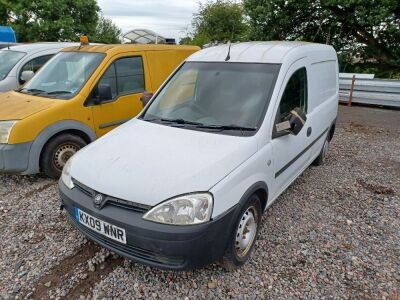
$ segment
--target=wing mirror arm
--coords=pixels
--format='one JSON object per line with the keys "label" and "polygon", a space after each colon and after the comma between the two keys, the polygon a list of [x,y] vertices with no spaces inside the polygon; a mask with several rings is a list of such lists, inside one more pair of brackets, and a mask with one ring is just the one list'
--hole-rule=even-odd
{"label": "wing mirror arm", "polygon": [[152,98],[154,94],[150,92],[144,91],[142,97],[140,99],[141,103],[142,101],[143,107],[144,107],[149,103]]}

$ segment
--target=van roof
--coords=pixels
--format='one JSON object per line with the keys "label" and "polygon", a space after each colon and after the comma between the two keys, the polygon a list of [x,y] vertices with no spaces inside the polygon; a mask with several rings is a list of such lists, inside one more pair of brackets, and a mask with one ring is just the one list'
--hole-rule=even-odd
{"label": "van roof", "polygon": [[78,45],[78,43],[64,42],[41,42],[43,43],[38,43],[20,44],[12,46],[10,46],[10,50],[25,52],[36,52],[49,49],[61,49],[67,47],[74,46]]}
{"label": "van roof", "polygon": [[116,53],[132,51],[147,51],[151,50],[155,51],[170,50],[190,50],[195,51],[201,49],[196,46],[179,45],[157,44],[108,44],[106,45],[89,45],[69,47],[61,51],[68,51],[70,52],[75,51],[88,52],[111,53]]}
{"label": "van roof", "polygon": [[[334,54],[333,59],[336,55],[335,50],[330,46],[321,44],[293,41],[263,41],[261,42],[253,42],[235,43],[231,44],[230,55],[230,62],[280,63],[290,54],[296,51],[297,56],[301,55],[306,56],[309,51],[325,51],[329,57],[329,54]],[[204,49],[195,53],[188,58],[187,61],[203,61],[224,62],[228,53],[228,43],[223,45],[217,46]]]}

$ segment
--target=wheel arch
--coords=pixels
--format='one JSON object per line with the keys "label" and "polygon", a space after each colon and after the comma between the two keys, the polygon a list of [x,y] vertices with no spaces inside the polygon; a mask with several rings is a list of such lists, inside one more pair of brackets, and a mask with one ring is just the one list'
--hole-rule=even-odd
{"label": "wheel arch", "polygon": [[238,204],[241,208],[243,206],[251,195],[255,194],[259,197],[261,201],[262,211],[264,211],[267,205],[269,193],[267,184],[265,182],[259,181],[250,186],[242,196]]}
{"label": "wheel arch", "polygon": [[88,143],[92,142],[98,138],[92,128],[81,122],[74,120],[63,120],[55,123],[45,128],[36,138],[32,144],[29,154],[29,161],[27,170],[22,174],[32,174],[39,173],[40,169],[40,157],[45,146],[51,139],[58,135],[65,133],[69,133],[74,134],[84,139]]}
{"label": "wheel arch", "polygon": [[328,136],[328,141],[330,142],[333,138],[335,132],[336,126],[336,118],[332,123],[329,129]]}
{"label": "wheel arch", "polygon": [[265,208],[267,207],[268,199],[268,187],[266,183],[262,181],[260,181],[253,184],[244,192],[239,201],[233,208],[234,210],[230,224],[229,233],[232,229],[236,222],[240,212],[250,197],[251,196],[255,194],[259,196],[261,203],[262,212],[264,212]]}

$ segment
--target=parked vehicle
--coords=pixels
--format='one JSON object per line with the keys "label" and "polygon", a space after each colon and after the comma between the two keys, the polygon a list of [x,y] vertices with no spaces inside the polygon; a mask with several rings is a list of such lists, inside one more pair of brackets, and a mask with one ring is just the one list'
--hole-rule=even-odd
{"label": "parked vehicle", "polygon": [[143,107],[141,100],[144,91],[154,92],[173,70],[188,56],[196,51],[199,47],[164,45],[86,45],[67,48],[52,58],[30,81],[17,91],[12,91],[0,95],[0,172],[9,172],[25,174],[33,174],[41,171],[53,178],[58,178],[67,160],[78,150],[139,113]]}
{"label": "parked vehicle", "polygon": [[72,221],[82,233],[99,244],[135,261],[165,269],[186,269],[200,266],[220,259],[229,270],[239,266],[249,258],[260,227],[262,214],[287,187],[313,162],[318,165],[323,163],[334,132],[338,106],[338,62],[334,49],[326,45],[296,42],[253,42],[232,45],[229,49],[227,45],[204,49],[190,56],[157,93],[139,116],[79,152],[65,167],[59,185],[62,203]]}
{"label": "parked vehicle", "polygon": [[80,45],[77,43],[34,43],[32,44],[24,44],[3,48],[0,52],[0,92],[4,92],[15,89],[26,82],[33,77],[33,76],[51,57],[65,47]]}

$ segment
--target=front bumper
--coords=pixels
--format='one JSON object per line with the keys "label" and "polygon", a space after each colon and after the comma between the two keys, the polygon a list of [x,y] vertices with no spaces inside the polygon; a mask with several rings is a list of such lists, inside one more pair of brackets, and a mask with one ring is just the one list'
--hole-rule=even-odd
{"label": "front bumper", "polygon": [[[100,209],[95,208],[93,198],[75,188],[69,190],[60,179],[59,190],[63,205],[67,212],[70,220],[84,235],[105,247],[127,258],[137,262],[163,269],[186,270],[200,267],[215,261],[223,256],[231,236],[235,210],[234,206],[223,215],[205,224],[186,226],[176,226],[156,223],[142,219],[143,214],[124,208],[111,205],[107,205]],[[77,207],[93,216],[125,229],[127,244],[116,242],[87,228],[76,222],[74,215],[74,207]]]}
{"label": "front bumper", "polygon": [[0,172],[15,173],[23,173],[28,167],[30,149],[32,144],[31,141],[27,143],[15,144],[0,144]]}

